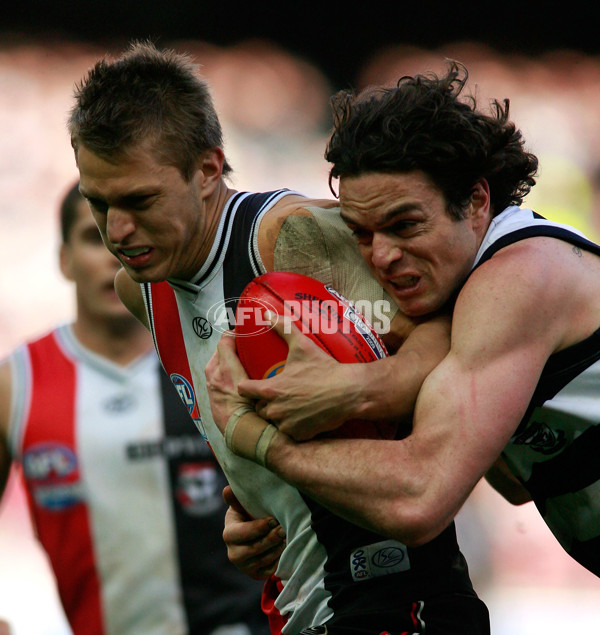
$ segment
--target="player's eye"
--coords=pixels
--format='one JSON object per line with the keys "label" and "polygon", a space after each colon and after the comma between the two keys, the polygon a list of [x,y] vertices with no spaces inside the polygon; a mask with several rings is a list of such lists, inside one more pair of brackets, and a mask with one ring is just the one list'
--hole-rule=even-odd
{"label": "player's eye", "polygon": [[94,198],[88,198],[87,200],[89,205],[92,210],[97,212],[103,214],[107,213],[108,209],[108,204],[100,199]]}
{"label": "player's eye", "polygon": [[370,244],[372,242],[373,234],[372,232],[361,228],[353,228],[352,233],[355,238],[359,244],[364,245]]}
{"label": "player's eye", "polygon": [[124,200],[124,204],[128,209],[133,210],[143,210],[149,208],[152,204],[155,198],[154,196],[131,196],[133,197],[128,197]]}
{"label": "player's eye", "polygon": [[406,235],[410,234],[415,231],[419,224],[417,221],[408,220],[404,220],[396,223],[392,226],[388,228],[388,232],[397,235]]}

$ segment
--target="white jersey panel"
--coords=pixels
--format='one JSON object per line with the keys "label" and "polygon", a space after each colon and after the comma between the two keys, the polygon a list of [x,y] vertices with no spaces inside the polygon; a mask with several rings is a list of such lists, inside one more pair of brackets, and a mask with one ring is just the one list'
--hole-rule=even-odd
{"label": "white jersey panel", "polygon": [[277,599],[276,605],[281,614],[295,613],[282,632],[296,634],[298,622],[306,627],[305,614],[318,616],[317,624],[323,622],[332,615],[326,604],[329,594],[323,587],[324,572],[323,568],[327,555],[312,529],[310,512],[299,492],[272,473],[258,465],[234,454],[226,447],[223,436],[212,419],[205,382],[204,369],[215,350],[221,334],[215,330],[209,338],[204,339],[196,333],[193,326],[195,317],[206,313],[207,309],[224,300],[223,291],[222,268],[196,293],[179,288],[175,289],[189,364],[202,421],[202,431],[214,452],[236,496],[245,509],[254,517],[258,518],[270,515],[276,517],[286,532],[287,546],[280,560],[277,573],[285,587]]}
{"label": "white jersey panel", "polygon": [[[78,384],[76,412],[78,444],[82,477],[89,508],[99,573],[102,580],[102,599],[107,632],[116,635],[132,632],[133,625],[148,635],[163,635],[167,629],[174,634],[184,634],[187,629],[181,603],[172,515],[166,465],[159,455],[145,461],[133,461],[126,456],[126,449],[130,444],[142,442],[159,443],[163,435],[159,383],[155,354],[148,355],[124,369],[82,348],[67,329],[61,332],[60,342],[69,355],[83,361],[77,366]],[[143,527],[152,527],[152,531],[143,534]],[[119,525],[119,533],[113,532],[111,527]],[[141,586],[138,580],[147,580]]]}
{"label": "white jersey panel", "polygon": [[501,213],[492,219],[483,241],[479,249],[473,266],[475,267],[479,262],[484,253],[497,241],[501,238],[513,232],[535,225],[567,230],[585,239],[585,235],[578,230],[570,226],[553,221],[541,218],[535,216],[533,211],[529,209],[516,206],[510,206]]}

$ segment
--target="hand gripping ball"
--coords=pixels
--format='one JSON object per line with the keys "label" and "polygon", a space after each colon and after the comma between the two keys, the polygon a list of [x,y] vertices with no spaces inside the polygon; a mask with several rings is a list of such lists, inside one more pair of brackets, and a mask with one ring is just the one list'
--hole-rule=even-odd
{"label": "hand gripping ball", "polygon": [[[350,302],[334,289],[309,276],[288,272],[272,272],[261,275],[250,282],[243,291],[238,302],[235,319],[236,346],[238,355],[249,377],[253,379],[261,379],[274,376],[283,370],[288,352],[287,344],[263,317],[266,310],[293,324],[326,352],[341,363],[368,363],[388,356],[385,346],[372,327]],[[371,438],[394,438],[397,425],[385,422],[351,420],[345,423],[339,428],[327,434],[329,436]]]}

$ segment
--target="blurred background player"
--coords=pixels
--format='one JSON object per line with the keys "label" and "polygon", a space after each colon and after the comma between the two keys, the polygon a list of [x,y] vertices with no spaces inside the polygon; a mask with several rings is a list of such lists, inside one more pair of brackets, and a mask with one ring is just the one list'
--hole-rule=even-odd
{"label": "blurred background player", "polygon": [[75,321],[19,348],[0,365],[0,491],[4,490],[11,464],[20,464],[36,535],[49,557],[67,618],[75,635],[177,634],[264,635],[269,629],[260,608],[261,584],[242,575],[228,562],[222,536],[225,505],[221,494],[226,480],[156,358],[148,331],[120,304],[112,285],[119,263],[104,246],[90,210],[75,184],[62,200],[60,266],[63,275],[75,285],[77,314]]}

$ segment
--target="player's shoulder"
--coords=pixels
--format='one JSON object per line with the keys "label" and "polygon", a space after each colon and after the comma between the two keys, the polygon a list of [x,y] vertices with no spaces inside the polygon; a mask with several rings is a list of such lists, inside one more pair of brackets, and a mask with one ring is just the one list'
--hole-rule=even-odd
{"label": "player's shoulder", "polygon": [[290,194],[279,201],[262,216],[257,234],[259,252],[267,270],[272,270],[275,249],[283,233],[293,233],[295,243],[302,244],[321,242],[321,220],[324,215],[339,216],[336,212],[338,207],[337,201],[325,199],[311,199],[298,195]]}
{"label": "player's shoulder", "polygon": [[589,283],[582,283],[584,272],[579,256],[571,251],[571,246],[563,241],[544,236],[529,238],[504,247],[473,271],[462,287],[455,303],[453,315],[453,341],[467,342],[470,349],[477,352],[483,345],[489,353],[507,354],[509,350],[518,353],[526,347],[544,356],[584,338],[586,331],[596,327],[600,301],[590,311],[589,302]]}
{"label": "player's shoulder", "polygon": [[482,298],[480,294],[493,295],[498,291],[510,287],[513,296],[520,288],[524,291],[524,295],[531,299],[537,288],[547,299],[553,291],[560,292],[561,280],[569,280],[579,266],[579,259],[572,246],[565,242],[552,237],[536,236],[510,244],[497,251],[491,258],[475,268],[464,285],[464,290]]}

